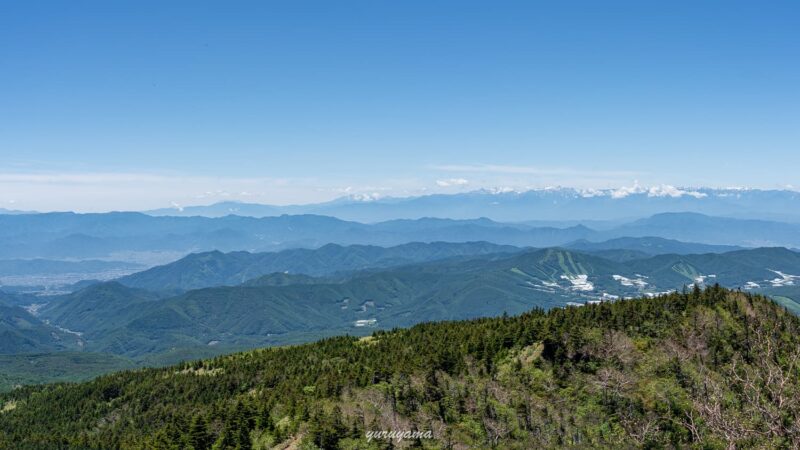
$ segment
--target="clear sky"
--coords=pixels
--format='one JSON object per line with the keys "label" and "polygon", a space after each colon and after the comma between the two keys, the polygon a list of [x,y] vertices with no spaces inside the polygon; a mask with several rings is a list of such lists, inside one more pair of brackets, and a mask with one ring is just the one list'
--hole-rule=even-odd
{"label": "clear sky", "polygon": [[617,187],[638,182],[644,185],[784,187],[800,185],[800,1],[553,1],[549,2],[393,1],[34,1],[0,3],[0,208],[62,210],[140,209],[232,199],[277,204],[323,201],[352,192],[399,196],[505,186],[521,188],[550,186]]}

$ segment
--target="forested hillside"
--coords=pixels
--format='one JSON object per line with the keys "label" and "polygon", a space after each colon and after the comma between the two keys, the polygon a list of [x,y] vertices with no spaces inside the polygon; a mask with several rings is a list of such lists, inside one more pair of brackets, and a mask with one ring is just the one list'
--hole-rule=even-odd
{"label": "forested hillside", "polygon": [[11,296],[0,291],[0,355],[38,351],[68,350],[78,348],[79,344],[78,337],[49,326],[41,322],[24,309],[14,305]]}
{"label": "forested hillside", "polygon": [[[138,366],[159,366],[266,346],[296,344],[344,334],[363,336],[377,330],[411,326],[423,322],[520,314],[533,308],[546,309],[628,297],[652,296],[694,284],[715,284],[767,294],[795,313],[800,312],[800,295],[795,284],[800,276],[800,253],[781,248],[760,248],[716,254],[668,254],[625,260],[561,249],[519,249],[484,243],[414,243],[386,249],[366,246],[328,246],[318,249],[256,254],[215,252],[189,256],[175,263],[144,271],[139,279],[154,287],[169,286],[151,291],[125,286],[117,282],[95,283],[70,294],[43,297],[24,294],[0,294],[0,349],[7,363],[0,365],[0,392],[17,385],[35,382],[79,380],[118,368]],[[191,290],[175,295],[175,291],[198,282],[209,284],[235,282],[273,269],[281,269],[234,286],[218,286]],[[52,352],[86,352],[89,370],[82,370],[73,355],[59,357]]]}
{"label": "forested hillside", "polygon": [[[422,324],[409,329],[379,332],[367,338],[337,337],[306,345],[259,350],[165,368],[119,372],[84,383],[21,388],[0,397],[0,447],[20,449],[94,448],[215,449],[269,448],[279,444],[293,448],[519,448],[797,448],[800,444],[800,319],[764,297],[713,287],[704,290],[546,311],[535,309],[520,316]],[[387,441],[367,438],[367,432],[382,430],[430,431],[431,438]]]}
{"label": "forested hillside", "polygon": [[255,253],[243,252],[224,253],[217,251],[189,255],[175,262],[123,277],[118,280],[122,285],[156,291],[182,291],[216,286],[237,285],[261,276],[277,272],[297,273],[316,276],[328,275],[341,272],[362,270],[369,268],[383,268],[451,258],[518,252],[520,248],[481,242],[450,243],[444,242],[423,243],[415,242],[386,248],[375,246],[358,245],[344,246],[329,244],[316,249],[289,249],[278,252]]}
{"label": "forested hillside", "polygon": [[[53,298],[38,310],[38,318],[77,334],[82,350],[129,357],[141,362],[163,364],[270,345],[295,344],[341,334],[367,334],[372,326],[381,329],[411,326],[425,321],[460,320],[522,313],[536,307],[546,309],[626,297],[650,296],[697,283],[756,289],[794,284],[800,272],[800,253],[780,248],[763,248],[716,254],[688,255],[663,255],[623,262],[563,249],[547,249],[481,254],[482,249],[506,248],[480,243],[468,244],[415,244],[392,249],[329,246],[325,251],[307,251],[307,261],[333,261],[327,253],[351,257],[339,265],[345,267],[353,261],[363,264],[365,253],[387,256],[370,260],[387,262],[395,259],[385,255],[455,255],[471,246],[477,254],[387,268],[380,267],[334,276],[313,278],[281,273],[261,277],[238,286],[220,286],[192,290],[176,296],[162,296],[114,282],[93,285],[71,294]],[[251,275],[262,269],[256,263],[236,264],[228,262],[279,258],[277,254],[212,253],[142,272],[173,287],[172,281],[203,279],[208,272],[225,273],[232,266],[238,274],[243,266]],[[796,309],[795,294],[781,294],[785,305]]]}

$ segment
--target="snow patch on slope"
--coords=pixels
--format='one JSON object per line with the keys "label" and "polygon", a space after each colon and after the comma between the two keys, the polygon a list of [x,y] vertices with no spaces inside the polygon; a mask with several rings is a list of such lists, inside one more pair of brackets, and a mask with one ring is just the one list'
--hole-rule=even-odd
{"label": "snow patch on slope", "polygon": [[796,275],[791,275],[783,273],[780,271],[770,269],[770,271],[776,273],[779,277],[773,279],[768,281],[775,287],[784,286],[789,286],[794,285],[794,281],[800,278],[800,276]]}
{"label": "snow patch on slope", "polygon": [[588,275],[583,274],[574,276],[566,275],[561,275],[560,278],[568,281],[572,284],[571,289],[575,291],[590,291],[594,290],[594,286],[588,279]]}
{"label": "snow patch on slope", "polygon": [[641,186],[636,181],[632,187],[623,187],[609,191],[610,198],[621,199],[634,194],[645,194],[649,197],[664,197],[679,198],[685,196],[690,196],[698,199],[707,197],[707,194],[696,190],[684,189],[673,186],[664,184],[647,188]]}
{"label": "snow patch on slope", "polygon": [[648,284],[641,276],[633,279],[629,278],[619,275],[612,275],[612,278],[616,281],[620,282],[622,286],[634,287],[634,286],[641,289],[645,288]]}

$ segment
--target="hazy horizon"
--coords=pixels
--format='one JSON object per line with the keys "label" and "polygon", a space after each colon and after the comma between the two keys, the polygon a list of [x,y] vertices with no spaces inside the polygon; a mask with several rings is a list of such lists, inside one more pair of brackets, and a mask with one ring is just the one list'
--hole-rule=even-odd
{"label": "hazy horizon", "polygon": [[[800,191],[792,186],[774,189],[768,189],[739,186],[713,187],[707,186],[675,186],[666,184],[647,186],[635,182],[630,186],[624,186],[604,188],[580,188],[568,186],[528,187],[489,187],[473,188],[466,186],[453,190],[425,191],[400,195],[379,192],[367,193],[355,193],[343,192],[331,197],[315,201],[280,203],[270,203],[245,195],[225,191],[209,192],[199,196],[187,203],[179,203],[172,201],[167,204],[159,203],[149,207],[133,208],[115,207],[107,208],[71,208],[67,205],[51,209],[23,208],[13,200],[0,207],[0,211],[43,213],[54,212],[95,213],[118,212],[142,212],[168,210],[182,211],[186,208],[212,206],[225,203],[280,207],[297,207],[321,205],[343,201],[358,203],[366,203],[399,200],[410,200],[435,195],[483,194],[492,195],[538,193],[573,191],[576,196],[587,199],[595,197],[606,197],[613,200],[619,200],[638,195],[650,198],[670,198],[675,199],[690,197],[700,200],[708,197],[707,192],[716,192],[723,196],[730,192],[775,192],[800,193]],[[485,217],[476,214],[475,218]],[[580,219],[563,219],[567,220],[582,220]]]}
{"label": "hazy horizon", "polygon": [[532,5],[521,1],[503,5],[421,2],[332,4],[324,1],[299,4],[259,3],[223,8],[207,3],[86,3],[84,8],[48,3],[5,5],[0,20],[3,103],[0,107],[0,208],[27,210],[139,210],[235,199],[277,205],[323,202],[349,194],[399,197],[490,188],[538,188],[561,185],[587,189],[629,186],[745,186],[777,190],[798,185],[800,117],[798,11],[791,2],[726,2],[724,8],[690,1],[651,6],[639,2]]}

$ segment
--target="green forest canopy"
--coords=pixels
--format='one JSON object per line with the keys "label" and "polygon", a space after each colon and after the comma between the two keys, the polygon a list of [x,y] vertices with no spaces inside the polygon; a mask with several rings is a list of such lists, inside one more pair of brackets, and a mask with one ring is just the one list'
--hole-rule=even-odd
{"label": "green forest canopy", "polygon": [[[375,334],[366,338],[336,337],[305,345],[258,350],[170,367],[119,372],[84,383],[24,387],[0,397],[0,447],[21,449],[96,448],[208,449],[265,448],[282,443],[301,448],[520,448],[598,447],[795,448],[800,445],[800,320],[765,297],[713,287],[704,290],[546,311],[536,309],[519,316],[426,324]],[[430,430],[434,438],[409,441],[366,440],[367,430]]]}

